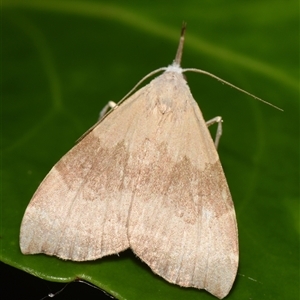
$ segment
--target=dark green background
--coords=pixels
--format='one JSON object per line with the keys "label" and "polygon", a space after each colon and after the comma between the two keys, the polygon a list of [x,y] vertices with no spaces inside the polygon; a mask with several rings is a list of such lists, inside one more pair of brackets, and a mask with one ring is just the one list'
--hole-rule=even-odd
{"label": "dark green background", "polygon": [[[215,299],[204,291],[180,288],[169,284],[155,275],[129,251],[120,255],[84,263],[65,262],[55,258],[41,255],[25,256],[20,253],[18,242],[19,228],[24,211],[37,186],[57,160],[73,146],[76,139],[97,120],[99,111],[110,100],[118,101],[145,75],[154,69],[169,65],[175,56],[182,20],[187,21],[188,25],[182,66],[200,68],[211,72],[284,109],[280,112],[203,75],[188,73],[187,77],[192,92],[207,120],[220,114],[224,119],[223,128],[224,132],[219,149],[220,156],[234,200],[239,228],[240,264],[236,281],[227,299],[298,299],[299,295],[299,7],[298,1],[259,0],[245,1],[200,1],[196,0],[178,1],[12,1],[2,1],[2,167],[1,190],[1,259],[4,263],[48,280],[68,282],[78,276],[101,287],[120,299]],[[10,278],[17,289],[21,273]],[[84,288],[84,297],[89,299],[89,289]],[[50,291],[45,288],[44,297]]]}

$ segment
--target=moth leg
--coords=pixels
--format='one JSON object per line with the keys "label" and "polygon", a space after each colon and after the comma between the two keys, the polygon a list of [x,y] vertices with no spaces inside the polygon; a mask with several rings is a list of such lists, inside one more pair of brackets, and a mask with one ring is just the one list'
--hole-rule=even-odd
{"label": "moth leg", "polygon": [[215,145],[216,149],[217,149],[221,135],[222,135],[222,121],[223,123],[222,117],[218,116],[206,122],[207,127],[208,127],[216,123],[218,123],[218,124],[215,140]]}
{"label": "moth leg", "polygon": [[106,113],[111,109],[113,109],[117,108],[118,105],[114,102],[113,101],[109,101],[100,112],[98,120],[101,120]]}

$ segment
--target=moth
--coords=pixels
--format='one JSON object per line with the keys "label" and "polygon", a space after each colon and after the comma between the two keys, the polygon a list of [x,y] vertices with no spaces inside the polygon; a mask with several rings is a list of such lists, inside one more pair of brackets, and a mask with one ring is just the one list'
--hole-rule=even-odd
{"label": "moth", "polygon": [[216,148],[219,133],[215,143],[206,127],[215,122],[221,123],[220,117],[206,123],[183,75],[184,71],[196,71],[213,77],[227,84],[232,85],[214,75],[201,70],[191,69],[182,69],[180,65],[184,40],[185,26],[183,26],[176,58],[171,66],[153,71],[149,76],[159,71],[165,72],[116,106],[83,136],[79,142],[57,162],[42,182],[33,196],[25,212],[20,229],[20,247],[23,254],[45,253],[67,260],[80,261],[95,260],[108,255],[116,254],[129,248],[157,274],[169,282],[185,287],[204,289],[221,299],[228,294],[236,277],[239,258],[237,221],[231,196]]}

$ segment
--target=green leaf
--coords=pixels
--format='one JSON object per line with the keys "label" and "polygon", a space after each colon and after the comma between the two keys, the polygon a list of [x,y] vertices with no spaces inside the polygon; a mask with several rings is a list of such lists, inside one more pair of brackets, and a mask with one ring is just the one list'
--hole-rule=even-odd
{"label": "green leaf", "polygon": [[19,227],[25,208],[38,185],[50,169],[74,144],[77,138],[96,122],[99,113],[108,100],[118,101],[145,75],[154,69],[169,65],[175,57],[182,20],[187,21],[188,25],[182,66],[204,69],[284,109],[283,113],[246,96],[210,78],[197,74],[187,74],[190,88],[206,119],[221,115],[224,120],[222,137],[219,152],[232,194],[238,219],[240,251],[240,265],[236,281],[227,299],[295,299],[299,294],[299,54],[299,30],[298,2],[269,0],[246,1],[132,1],[128,3],[121,1],[11,1],[2,1],[2,104],[1,259],[5,263],[50,281],[69,282],[79,277],[100,287],[120,299],[215,299],[205,291],[181,288],[170,284],[152,273],[150,269],[129,251],[113,256],[90,262],[76,263],[42,255],[24,256],[19,249]]}

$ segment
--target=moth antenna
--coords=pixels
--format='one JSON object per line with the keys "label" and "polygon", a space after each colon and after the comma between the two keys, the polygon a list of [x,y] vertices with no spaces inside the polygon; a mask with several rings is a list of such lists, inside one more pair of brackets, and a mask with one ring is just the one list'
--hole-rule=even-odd
{"label": "moth antenna", "polygon": [[[235,89],[252,97],[257,100],[262,102],[278,110],[282,111],[284,110],[280,108],[246,91],[228,82],[213,74],[203,70],[192,68],[188,68],[186,69],[182,69],[182,73],[188,71],[196,72],[204,74],[216,79],[221,82]],[[180,67],[183,51],[184,42],[186,29],[186,22],[183,22],[182,26],[180,39],[175,59],[172,66],[179,67]]]}
{"label": "moth antenna", "polygon": [[130,90],[117,104],[118,105],[120,104],[130,96],[128,95],[131,95],[137,88],[140,84],[141,84],[147,79],[155,74],[159,72],[164,71],[168,68],[167,67],[164,67],[157,69],[149,73],[145,76]]}
{"label": "moth antenna", "polygon": [[100,123],[113,111],[132,94],[137,88],[140,84],[148,78],[159,72],[167,70],[167,68],[166,67],[162,67],[151,72],[142,78],[126,95],[119,101],[115,107],[111,109],[107,112],[90,128],[75,142],[78,143],[88,134]]}
{"label": "moth antenna", "polygon": [[186,22],[183,22],[182,26],[180,39],[176,55],[175,60],[173,62],[174,65],[180,66],[182,57],[184,43],[186,27]]}
{"label": "moth antenna", "polygon": [[213,74],[206,71],[200,69],[190,68],[185,68],[187,69],[183,69],[182,72],[186,72],[188,71],[200,73],[204,74],[213,78],[241,92],[250,96],[255,99],[264,103],[278,110],[283,111],[285,111],[284,110],[254,95],[232,84]]}

